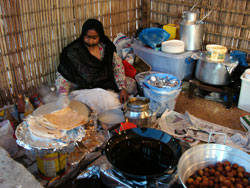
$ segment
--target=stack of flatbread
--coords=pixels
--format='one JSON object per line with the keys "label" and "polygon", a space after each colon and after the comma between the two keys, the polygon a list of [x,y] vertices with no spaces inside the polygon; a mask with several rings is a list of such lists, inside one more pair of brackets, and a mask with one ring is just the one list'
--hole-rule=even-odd
{"label": "stack of flatbread", "polygon": [[61,130],[70,130],[86,123],[87,123],[88,119],[87,120],[86,116],[80,114],[76,111],[68,107],[67,107],[60,110],[54,112],[50,114],[46,114],[42,116],[49,121],[52,127],[50,128],[53,128]]}
{"label": "stack of flatbread", "polygon": [[66,131],[67,131],[75,128],[82,125],[86,124],[88,121],[88,117],[84,115],[79,114],[78,112],[74,110],[69,107],[66,107],[62,109],[48,114],[45,114],[41,116],[33,116],[29,118],[28,117],[29,130],[31,134],[36,136],[37,137],[53,139],[59,139],[66,135]]}

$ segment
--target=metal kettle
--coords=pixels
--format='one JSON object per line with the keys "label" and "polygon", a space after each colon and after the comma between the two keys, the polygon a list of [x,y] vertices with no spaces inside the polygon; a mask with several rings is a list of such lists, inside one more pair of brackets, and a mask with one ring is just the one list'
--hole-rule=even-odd
{"label": "metal kettle", "polygon": [[135,124],[139,127],[151,127],[156,120],[156,112],[152,112],[149,107],[150,102],[149,98],[143,97],[131,97],[133,98],[129,98],[125,106],[124,107],[124,111],[125,121],[127,122],[131,122]]}
{"label": "metal kettle", "polygon": [[180,38],[185,44],[185,50],[190,51],[197,51],[201,49],[202,45],[203,36],[203,32],[204,26],[202,20],[198,20],[198,12],[192,11],[184,11],[182,15],[182,20],[180,24]]}

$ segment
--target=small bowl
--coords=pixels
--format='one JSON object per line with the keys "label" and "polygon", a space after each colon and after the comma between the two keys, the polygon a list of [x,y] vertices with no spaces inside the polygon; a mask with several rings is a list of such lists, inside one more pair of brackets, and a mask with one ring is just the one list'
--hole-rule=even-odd
{"label": "small bowl", "polygon": [[110,109],[112,110],[108,110],[101,112],[98,116],[98,120],[100,124],[104,130],[107,130],[111,128],[120,124],[120,123],[125,121],[125,118],[123,112],[119,109]]}

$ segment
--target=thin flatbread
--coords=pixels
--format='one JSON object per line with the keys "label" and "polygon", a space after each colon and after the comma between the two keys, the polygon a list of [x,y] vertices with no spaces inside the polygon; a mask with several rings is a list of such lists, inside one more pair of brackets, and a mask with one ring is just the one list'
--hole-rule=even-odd
{"label": "thin flatbread", "polygon": [[58,139],[62,138],[65,134],[61,131],[57,129],[48,129],[46,125],[41,121],[40,122],[39,118],[29,118],[28,121],[29,126],[28,127],[29,130],[32,135],[35,136],[42,138],[53,139]]}
{"label": "thin flatbread", "polygon": [[49,114],[46,114],[42,116],[47,119],[51,124],[52,127],[53,125],[53,128],[61,130],[70,130],[82,125],[86,124],[88,121],[88,117],[82,115],[68,107],[66,107],[62,109]]}

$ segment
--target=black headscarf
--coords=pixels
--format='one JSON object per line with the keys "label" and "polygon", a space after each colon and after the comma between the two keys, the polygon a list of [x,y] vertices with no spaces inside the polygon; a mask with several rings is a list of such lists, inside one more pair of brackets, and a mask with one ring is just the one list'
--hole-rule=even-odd
{"label": "black headscarf", "polygon": [[89,29],[90,31],[91,29],[95,30],[98,34],[101,42],[104,42],[105,38],[104,29],[101,22],[95,19],[88,19],[84,24],[82,27],[82,31],[81,36],[82,40],[83,38],[87,33]]}
{"label": "black headscarf", "polygon": [[[101,88],[106,89],[110,89],[118,91],[118,89],[114,79],[112,61],[113,63],[113,55],[115,51],[115,46],[104,33],[104,29],[101,22],[95,19],[89,19],[83,24],[81,36],[76,40],[71,43],[66,47],[65,47],[60,55],[60,63],[58,68],[58,72],[64,77],[68,80],[78,85],[78,89]],[[98,33],[100,40],[105,46],[104,53],[104,57],[101,61],[90,53],[88,49],[84,43],[84,37],[89,29],[94,29]]]}

